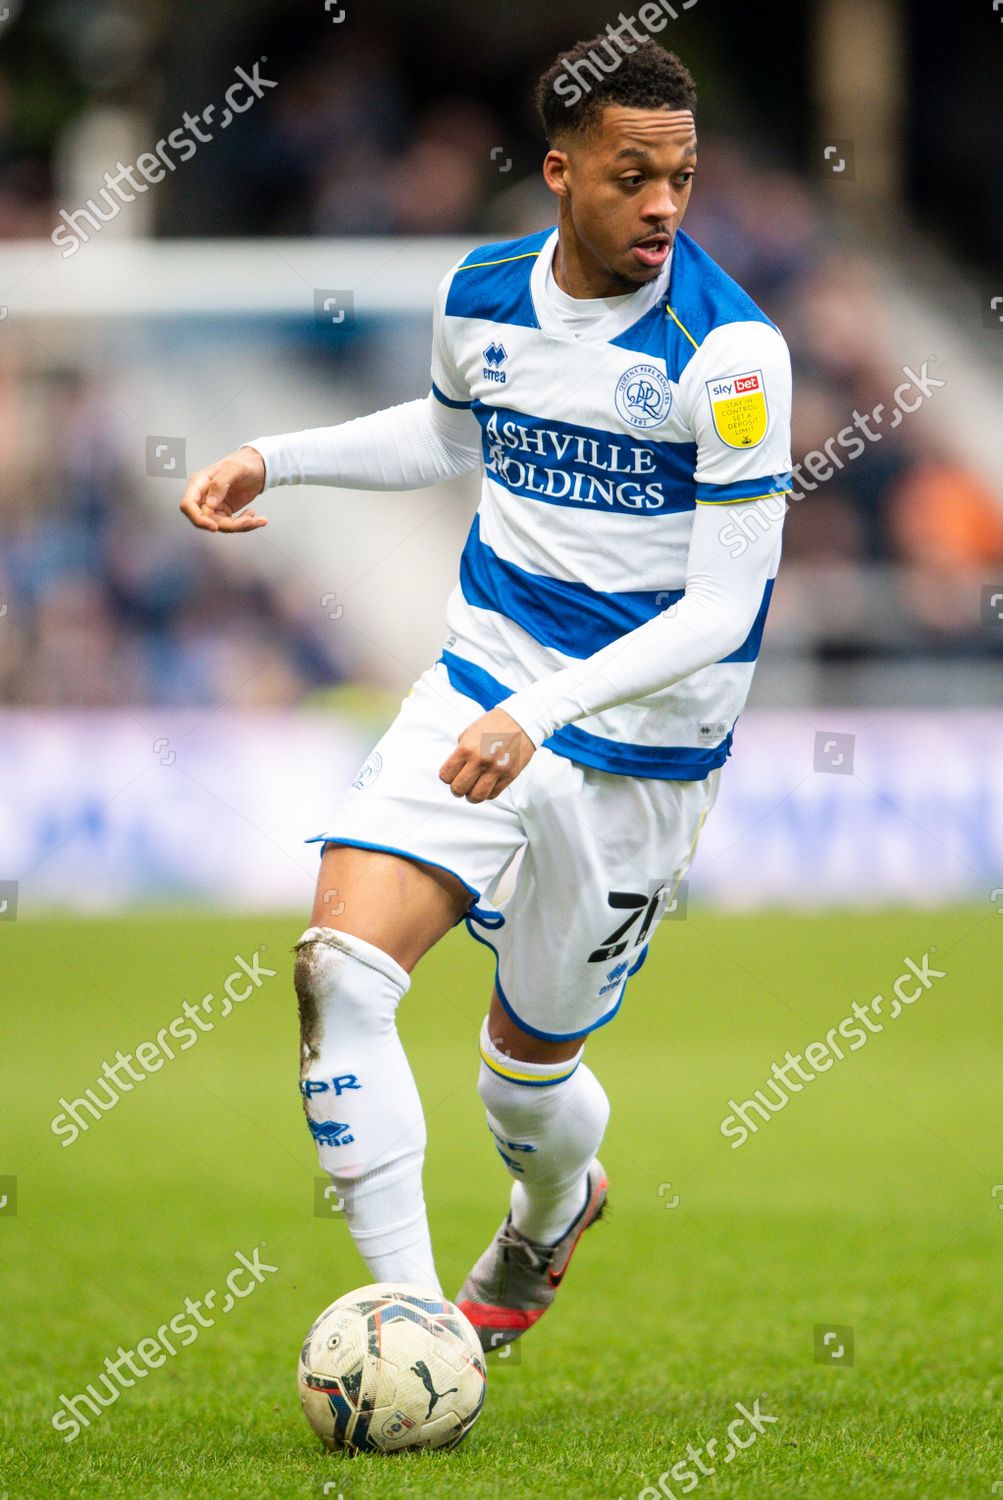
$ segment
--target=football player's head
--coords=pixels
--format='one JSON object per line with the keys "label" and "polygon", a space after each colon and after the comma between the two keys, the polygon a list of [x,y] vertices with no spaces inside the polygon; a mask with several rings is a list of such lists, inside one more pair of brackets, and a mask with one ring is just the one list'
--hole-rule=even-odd
{"label": "football player's head", "polygon": [[626,23],[635,42],[624,36],[622,26],[562,53],[539,81],[536,98],[549,146],[543,165],[544,180],[558,198],[562,255],[574,258],[578,280],[597,296],[628,292],[659,276],[687,207],[696,163],[695,82],[679,58],[633,29],[636,23]]}

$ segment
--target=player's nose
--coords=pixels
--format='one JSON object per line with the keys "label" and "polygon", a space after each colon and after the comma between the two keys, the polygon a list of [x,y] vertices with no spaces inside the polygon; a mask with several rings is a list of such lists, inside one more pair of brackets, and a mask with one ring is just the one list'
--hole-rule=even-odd
{"label": "player's nose", "polygon": [[677,210],[675,205],[662,202],[646,205],[642,213],[643,219],[650,231],[671,233],[677,217]]}
{"label": "player's nose", "polygon": [[679,206],[669,186],[666,185],[653,190],[651,197],[646,200],[643,206],[643,218],[653,231],[663,230],[670,233],[679,211]]}

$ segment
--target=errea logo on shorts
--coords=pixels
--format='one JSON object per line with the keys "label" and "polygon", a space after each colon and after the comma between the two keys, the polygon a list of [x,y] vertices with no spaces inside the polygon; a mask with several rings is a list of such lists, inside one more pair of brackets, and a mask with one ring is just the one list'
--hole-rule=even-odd
{"label": "errea logo on shorts", "polygon": [[629,965],[625,962],[621,962],[608,972],[605,982],[598,992],[599,997],[604,996],[611,991],[620,988],[628,972]]}
{"label": "errea logo on shorts", "polygon": [[620,415],[633,426],[640,428],[649,428],[664,420],[671,410],[673,397],[671,384],[663,372],[653,365],[641,364],[632,367],[621,376],[615,389],[615,404]]}

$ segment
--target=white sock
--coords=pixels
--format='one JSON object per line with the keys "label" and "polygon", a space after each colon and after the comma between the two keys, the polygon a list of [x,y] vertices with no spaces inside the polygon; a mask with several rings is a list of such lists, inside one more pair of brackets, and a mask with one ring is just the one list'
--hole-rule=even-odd
{"label": "white sock", "polygon": [[361,938],[327,928],[309,927],[296,946],[295,982],[300,1005],[301,1045],[301,1090],[307,1120],[316,1141],[320,1161],[344,1201],[344,1212],[354,1240],[375,1281],[406,1281],[441,1292],[434,1267],[421,1181],[426,1135],[420,1098],[395,1025],[395,1008],[410,985],[410,976],[391,956]]}
{"label": "white sock", "polygon": [[534,1064],[513,1059],[494,1045],[485,1019],[481,1033],[481,1067],[478,1086],[498,1148],[514,1180],[511,1195],[512,1224],[524,1235],[538,1244],[556,1244],[586,1205],[587,1171],[603,1137],[609,1114],[608,1099],[597,1079],[581,1060],[584,1047],[571,1059],[555,1064]]}

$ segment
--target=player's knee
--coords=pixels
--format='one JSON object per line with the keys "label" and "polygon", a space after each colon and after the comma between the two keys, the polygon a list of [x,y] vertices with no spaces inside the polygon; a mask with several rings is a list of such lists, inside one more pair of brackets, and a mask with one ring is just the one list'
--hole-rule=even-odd
{"label": "player's knee", "polygon": [[361,939],[327,928],[309,927],[296,945],[294,980],[299,1009],[302,1072],[305,1076],[313,1062],[341,1042],[363,1035],[373,1035],[393,1025],[395,1008],[410,982],[408,975],[390,956]]}

